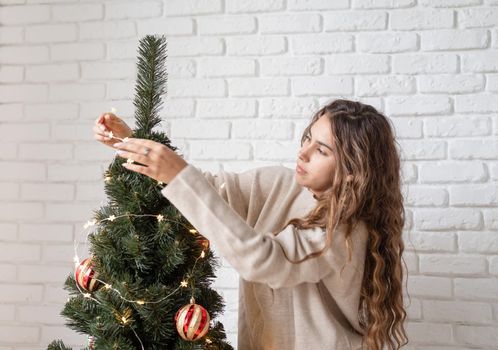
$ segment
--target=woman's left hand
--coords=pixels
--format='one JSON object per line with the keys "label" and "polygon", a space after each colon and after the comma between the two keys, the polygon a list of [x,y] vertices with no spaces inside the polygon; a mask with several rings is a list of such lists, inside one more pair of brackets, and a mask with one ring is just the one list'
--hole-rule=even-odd
{"label": "woman's left hand", "polygon": [[168,147],[160,143],[147,139],[131,138],[127,138],[122,142],[115,143],[113,146],[118,149],[117,154],[122,157],[130,159],[143,165],[125,162],[123,165],[126,169],[140,173],[159,181],[167,184],[188,164],[185,160]]}

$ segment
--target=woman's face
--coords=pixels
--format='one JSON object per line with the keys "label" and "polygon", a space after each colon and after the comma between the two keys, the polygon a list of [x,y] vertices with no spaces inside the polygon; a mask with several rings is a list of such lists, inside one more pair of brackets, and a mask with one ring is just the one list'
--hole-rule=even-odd
{"label": "woman's face", "polygon": [[[332,133],[328,116],[326,114],[318,118],[310,129],[309,133],[306,135],[298,156],[296,170],[295,174],[297,182],[301,185],[308,188],[316,196],[318,196],[332,185],[332,175],[335,168],[335,158],[332,146]],[[304,171],[300,172],[299,167]]]}

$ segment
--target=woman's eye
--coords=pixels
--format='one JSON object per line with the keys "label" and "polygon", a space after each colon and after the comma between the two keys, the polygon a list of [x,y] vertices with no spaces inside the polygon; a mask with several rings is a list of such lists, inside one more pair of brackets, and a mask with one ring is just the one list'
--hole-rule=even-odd
{"label": "woman's eye", "polygon": [[322,150],[318,148],[317,150],[318,150],[320,154],[325,154]]}

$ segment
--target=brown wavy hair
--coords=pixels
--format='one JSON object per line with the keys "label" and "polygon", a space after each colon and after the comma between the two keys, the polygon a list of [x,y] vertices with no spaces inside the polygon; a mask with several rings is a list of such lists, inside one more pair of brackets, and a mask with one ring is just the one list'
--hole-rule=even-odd
{"label": "brown wavy hair", "polygon": [[[318,110],[302,134],[301,141],[302,145],[312,125],[322,116],[326,114],[329,119],[333,137],[333,147],[336,160],[336,169],[332,175],[332,186],[317,197],[317,205],[304,218],[293,218],[285,226],[291,224],[300,229],[319,227],[326,229],[326,242],[324,248],[297,261],[288,260],[293,263],[298,263],[321,255],[331,246],[333,234],[337,225],[345,224],[345,235],[349,258],[351,261],[351,232],[356,222],[365,221],[368,232],[368,238],[358,314],[359,322],[364,331],[363,340],[369,350],[381,350],[387,345],[389,349],[398,349],[409,342],[404,327],[406,316],[403,303],[402,283],[403,279],[402,258],[404,247],[402,232],[405,222],[405,214],[401,189],[400,158],[397,150],[394,132],[389,120],[372,106],[358,102],[342,99],[337,99]],[[352,178],[345,180],[349,174]]]}

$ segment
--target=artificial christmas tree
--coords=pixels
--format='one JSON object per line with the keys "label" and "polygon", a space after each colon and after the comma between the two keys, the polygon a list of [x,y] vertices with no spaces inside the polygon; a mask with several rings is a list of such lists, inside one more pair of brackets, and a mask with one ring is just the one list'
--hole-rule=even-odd
{"label": "artificial christmas tree", "polygon": [[[105,190],[109,202],[94,213],[94,219],[85,224],[89,245],[90,256],[80,260],[75,248],[75,272],[68,277],[64,287],[71,295],[60,314],[68,319],[67,325],[78,332],[89,335],[87,349],[233,349],[227,341],[223,326],[220,322],[212,322],[225,308],[220,295],[210,287],[214,274],[214,269],[220,265],[209,248],[209,243],[160,192],[164,185],[146,176],[127,170],[121,166],[122,160],[117,155],[105,173]],[[136,124],[132,137],[154,140],[176,150],[164,133],[152,129],[161,122],[158,113],[161,107],[167,76],[165,69],[166,43],[164,36],[147,36],[140,40],[134,103]],[[62,350],[69,349],[58,339],[47,347],[51,350]]]}

